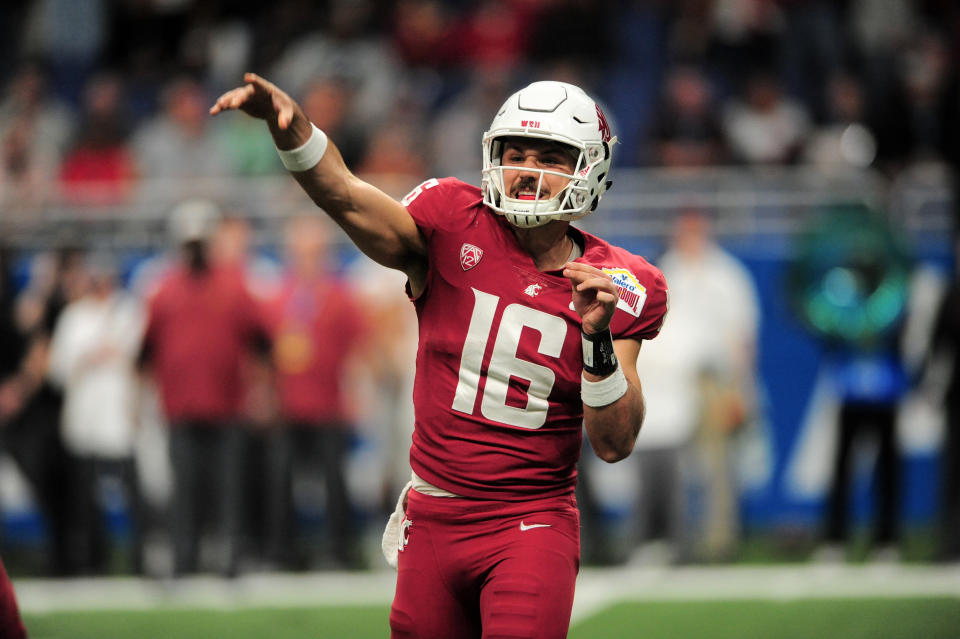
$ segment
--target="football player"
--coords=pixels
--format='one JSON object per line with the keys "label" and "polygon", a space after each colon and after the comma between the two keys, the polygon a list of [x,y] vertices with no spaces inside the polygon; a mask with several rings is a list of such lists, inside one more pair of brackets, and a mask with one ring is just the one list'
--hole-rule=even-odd
{"label": "football player", "polygon": [[635,364],[642,340],[656,336],[666,311],[666,286],[660,272],[643,259],[570,225],[594,210],[608,187],[613,139],[600,107],[578,87],[560,82],[535,82],[509,97],[483,137],[482,187],[478,188],[452,178],[427,180],[398,202],[349,172],[336,147],[285,92],[263,78],[247,73],[243,85],[220,96],[210,114],[236,109],[266,121],[285,166],[318,206],[343,228],[359,249],[381,264],[402,271],[421,326],[414,393],[415,423],[410,458],[413,476],[384,535],[384,553],[398,565],[398,581],[390,618],[392,637],[565,637],[567,632],[579,565],[579,522],[574,493],[583,424],[595,453],[606,462],[620,461],[632,451],[644,416],[644,402]]}

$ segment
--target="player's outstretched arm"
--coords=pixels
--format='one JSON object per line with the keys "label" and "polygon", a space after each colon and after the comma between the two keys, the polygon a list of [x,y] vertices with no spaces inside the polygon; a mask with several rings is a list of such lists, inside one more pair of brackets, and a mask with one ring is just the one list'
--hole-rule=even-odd
{"label": "player's outstretched arm", "polygon": [[[425,271],[426,251],[424,241],[412,218],[403,205],[373,186],[356,177],[345,164],[335,144],[328,140],[326,150],[317,165],[302,171],[290,172],[313,201],[344,229],[360,250],[380,264],[403,271],[410,277],[414,289]],[[295,149],[305,144],[313,134],[313,127],[297,103],[277,86],[252,72],[244,75],[244,84],[221,95],[210,109],[211,116],[230,110],[238,110],[266,122],[276,145],[281,150]]]}
{"label": "player's outstretched arm", "polygon": [[[610,386],[622,371],[627,390],[608,403],[591,401],[584,394],[584,423],[590,443],[598,457],[610,463],[626,458],[632,451],[645,414],[645,407],[636,365],[641,342],[631,339],[621,339],[611,342],[620,368],[616,373],[594,374],[584,369],[583,380],[587,383],[602,382],[601,389]],[[610,277],[595,267],[579,262],[569,262],[564,269],[564,275],[571,282],[573,306],[581,318],[582,331],[587,335],[597,335],[609,330],[609,325],[615,311],[618,297],[616,287]],[[600,395],[610,392],[605,389]]]}

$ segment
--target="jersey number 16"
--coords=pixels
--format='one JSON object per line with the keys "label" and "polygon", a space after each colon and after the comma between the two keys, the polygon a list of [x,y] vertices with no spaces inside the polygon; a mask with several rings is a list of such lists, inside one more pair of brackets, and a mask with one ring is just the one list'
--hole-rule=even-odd
{"label": "jersey number 16", "polygon": [[[567,324],[564,319],[514,302],[503,310],[485,379],[479,412],[487,419],[512,426],[530,429],[540,428],[545,423],[549,406],[548,398],[555,382],[555,373],[551,368],[518,358],[517,353],[523,328],[528,327],[540,333],[538,353],[558,359],[566,336]],[[461,357],[458,382],[452,409],[467,414],[473,415],[482,374],[482,365],[500,297],[473,289],[475,303]],[[522,407],[507,405],[507,397],[511,376],[529,381],[526,406]]]}

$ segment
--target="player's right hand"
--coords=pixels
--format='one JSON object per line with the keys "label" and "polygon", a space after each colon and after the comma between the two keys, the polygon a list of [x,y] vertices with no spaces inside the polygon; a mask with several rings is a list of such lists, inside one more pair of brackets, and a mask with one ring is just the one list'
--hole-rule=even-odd
{"label": "player's right hand", "polygon": [[573,308],[580,315],[583,330],[588,333],[597,333],[607,329],[614,314],[618,298],[617,289],[610,276],[594,266],[575,261],[566,263],[562,275],[571,282]]}
{"label": "player's right hand", "polygon": [[219,97],[209,111],[212,116],[227,110],[239,110],[253,117],[264,120],[282,130],[286,130],[292,121],[297,110],[296,104],[292,98],[274,84],[255,74],[249,72],[244,74],[244,86],[238,87],[228,91]]}

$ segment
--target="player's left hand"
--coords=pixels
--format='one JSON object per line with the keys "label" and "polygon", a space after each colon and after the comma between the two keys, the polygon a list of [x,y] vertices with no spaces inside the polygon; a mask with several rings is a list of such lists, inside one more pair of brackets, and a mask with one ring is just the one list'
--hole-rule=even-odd
{"label": "player's left hand", "polygon": [[599,269],[581,262],[569,262],[564,266],[563,274],[571,283],[573,307],[580,316],[584,332],[590,334],[600,332],[608,328],[616,308],[618,298],[616,286],[608,275]]}

